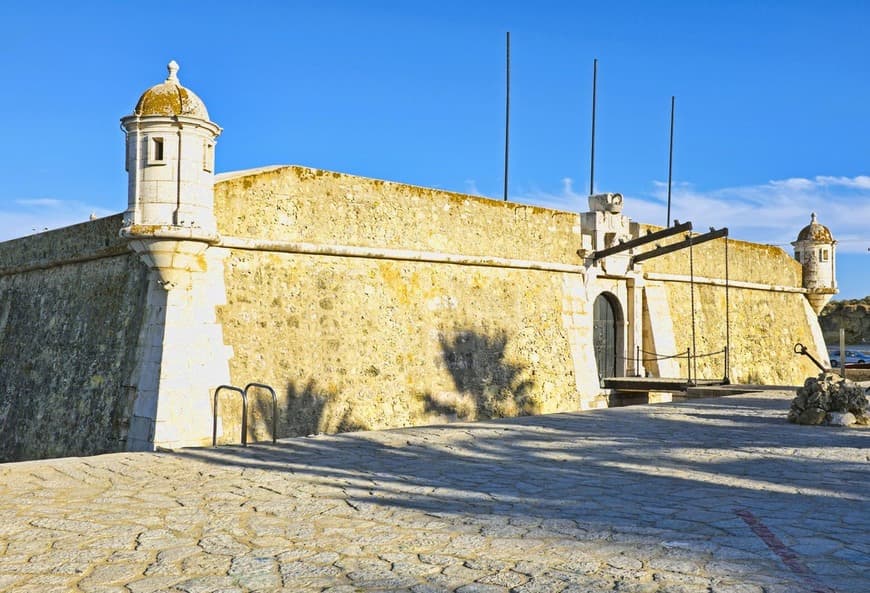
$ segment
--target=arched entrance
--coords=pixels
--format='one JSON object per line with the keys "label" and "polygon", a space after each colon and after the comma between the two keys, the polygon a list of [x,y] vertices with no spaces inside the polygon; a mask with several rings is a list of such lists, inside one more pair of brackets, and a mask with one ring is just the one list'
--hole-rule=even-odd
{"label": "arched entrance", "polygon": [[622,318],[618,301],[614,295],[607,293],[602,293],[594,300],[593,342],[599,378],[618,376],[618,356],[621,352],[621,342],[618,330],[618,325]]}

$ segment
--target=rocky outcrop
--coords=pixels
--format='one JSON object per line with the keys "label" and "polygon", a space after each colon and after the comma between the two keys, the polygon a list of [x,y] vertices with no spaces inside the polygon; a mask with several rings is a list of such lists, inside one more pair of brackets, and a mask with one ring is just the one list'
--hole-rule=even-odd
{"label": "rocky outcrop", "polygon": [[822,373],[817,377],[808,377],[792,402],[787,420],[794,423],[812,425],[826,423],[832,425],[848,426],[853,424],[870,425],[870,407],[865,390],[862,386],[834,375]]}
{"label": "rocky outcrop", "polygon": [[839,330],[842,326],[845,330],[845,339],[847,344],[870,344],[870,296],[859,300],[831,301],[822,311],[819,318],[825,341],[829,344],[836,344],[839,340]]}

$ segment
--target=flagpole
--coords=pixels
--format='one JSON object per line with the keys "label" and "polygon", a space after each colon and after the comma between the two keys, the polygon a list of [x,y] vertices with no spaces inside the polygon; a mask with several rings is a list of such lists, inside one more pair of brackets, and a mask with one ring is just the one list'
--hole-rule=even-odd
{"label": "flagpole", "polygon": [[591,146],[590,169],[590,174],[589,195],[594,195],[594,174],[595,152],[596,109],[597,89],[597,57],[593,63],[593,83],[592,106]]}
{"label": "flagpole", "polygon": [[671,223],[671,205],[672,183],[673,150],[674,138],[675,96],[672,96],[671,101],[670,132],[669,158],[668,177],[667,202],[667,214],[666,227],[670,227]]}
{"label": "flagpole", "polygon": [[509,137],[510,115],[510,31],[506,32],[506,97],[505,120],[504,177],[503,200],[508,201],[508,178],[509,156]]}

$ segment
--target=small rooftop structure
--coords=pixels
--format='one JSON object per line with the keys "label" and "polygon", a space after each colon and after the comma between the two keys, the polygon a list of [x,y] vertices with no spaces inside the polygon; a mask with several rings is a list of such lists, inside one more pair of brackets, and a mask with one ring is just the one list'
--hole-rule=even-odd
{"label": "small rooftop structure", "polygon": [[797,241],[811,241],[831,243],[833,239],[831,232],[827,227],[817,222],[817,217],[814,211],[811,215],[811,222],[800,231],[798,235]]}
{"label": "small rooftop structure", "polygon": [[154,85],[143,93],[137,103],[133,113],[137,116],[176,116],[180,115],[209,120],[209,116],[204,103],[197,95],[180,84],[177,74],[179,67],[178,63],[173,60],[167,65],[168,75],[164,82]]}

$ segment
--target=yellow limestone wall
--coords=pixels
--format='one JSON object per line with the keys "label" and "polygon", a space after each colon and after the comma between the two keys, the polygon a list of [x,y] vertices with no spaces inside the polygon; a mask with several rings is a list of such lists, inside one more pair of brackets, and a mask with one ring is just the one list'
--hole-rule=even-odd
{"label": "yellow limestone wall", "polygon": [[[368,428],[380,428],[465,419],[572,410],[599,404],[599,387],[591,341],[591,299],[602,290],[621,292],[623,281],[567,272],[401,260],[395,257],[371,258],[323,253],[325,246],[346,246],[403,251],[492,257],[579,266],[579,215],[301,167],[276,167],[219,177],[215,190],[218,224],[228,255],[225,265],[226,304],[217,311],[225,342],[234,349],[229,368],[234,385],[263,381],[279,391],[279,436]],[[813,327],[801,293],[731,288],[731,382],[798,384],[815,368],[790,351],[795,341],[813,344]],[[730,279],[794,289],[800,285],[800,268],[778,248],[730,241]],[[691,346],[690,284],[666,279],[689,273],[686,251],[647,262],[642,269],[667,278],[653,281],[663,286],[673,326],[673,344],[680,352]],[[696,340],[698,353],[720,350],[724,345],[724,288],[696,285]],[[694,249],[695,275],[725,278],[721,240]],[[262,393],[254,399],[254,438],[268,438],[268,399]],[[238,440],[238,404],[226,404],[222,417],[226,440]],[[721,378],[724,374],[722,355],[698,361],[699,378]],[[663,332],[656,319],[645,319],[647,325]],[[300,253],[314,245],[322,249],[320,254]],[[677,369],[686,376],[685,361]]]}
{"label": "yellow limestone wall", "polygon": [[[431,423],[453,418],[470,419],[579,409],[581,404],[572,349],[579,351],[572,313],[585,314],[584,301],[572,294],[582,290],[582,275],[512,268],[232,249],[225,263],[227,305],[218,309],[226,343],[234,347],[230,367],[234,384],[262,381],[277,388],[280,404],[280,435]],[[580,264],[577,215],[304,168],[288,167],[225,179],[216,185],[216,206],[221,236],[262,240],[376,247]],[[254,431],[258,439],[267,437],[268,398],[256,397]],[[227,404],[223,426],[234,426],[238,405]],[[239,438],[228,430],[227,439]]]}
{"label": "yellow limestone wall", "polygon": [[[118,235],[120,215],[0,244],[0,460],[97,453],[128,448],[145,378],[168,374],[162,358],[169,355],[175,383],[197,373],[196,393],[153,393],[157,412],[139,419],[170,423],[187,409],[209,410],[214,387],[228,379],[219,369],[229,356],[229,379],[235,386],[258,380],[277,387],[280,407],[279,436],[581,409],[601,404],[592,341],[592,300],[603,291],[619,296],[624,312],[645,311],[643,348],[652,348],[651,339],[680,352],[691,346],[691,294],[687,251],[647,261],[632,286],[655,286],[643,304],[623,278],[585,273],[576,250],[582,244],[579,215],[299,167],[281,167],[223,176],[215,186],[215,204],[222,242],[208,249],[205,274],[194,275],[202,298],[189,295],[190,320],[182,306],[171,320],[180,341],[144,331],[161,310],[147,303],[151,274]],[[800,266],[779,248],[730,241],[730,275],[733,282],[750,284],[730,289],[731,382],[798,384],[817,372],[808,360],[791,352],[795,342],[803,342],[827,362],[817,321],[800,292]],[[722,240],[695,247],[695,332],[698,352],[716,351],[724,346],[724,288],[706,283],[705,278],[725,278]],[[240,420],[238,400],[221,402],[222,440],[238,442]],[[269,401],[259,392],[253,399],[252,439],[268,438]],[[724,371],[720,355],[699,362],[700,378],[719,378]],[[216,310],[219,325],[192,323]],[[641,330],[626,327],[633,339]]]}
{"label": "yellow limestone wall", "polygon": [[[783,250],[774,246],[728,240],[728,275],[731,282],[773,286],[765,290],[732,285],[728,292],[730,325],[730,379],[732,383],[801,385],[806,377],[818,374],[818,369],[805,357],[796,355],[793,350],[796,343],[803,343],[824,365],[828,362],[817,321],[802,293],[782,290],[801,286],[801,266]],[[702,354],[721,351],[726,343],[726,292],[723,286],[704,283],[704,278],[725,279],[725,254],[724,239],[693,246],[692,261],[695,277],[701,280],[694,286],[695,336],[696,352]],[[681,353],[692,347],[692,285],[687,282],[664,281],[664,285],[673,322],[676,351]],[[690,273],[689,251],[687,249],[643,262],[646,275],[663,274],[688,277]],[[724,355],[717,355],[697,359],[698,378],[715,379],[724,377]],[[681,376],[688,376],[685,358],[678,359]]]}

